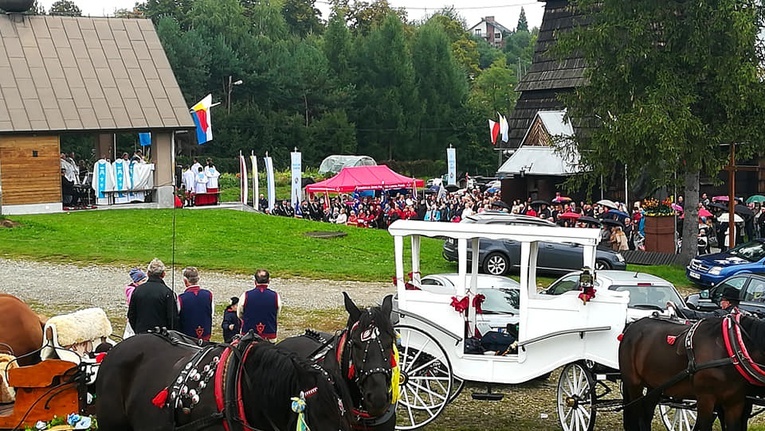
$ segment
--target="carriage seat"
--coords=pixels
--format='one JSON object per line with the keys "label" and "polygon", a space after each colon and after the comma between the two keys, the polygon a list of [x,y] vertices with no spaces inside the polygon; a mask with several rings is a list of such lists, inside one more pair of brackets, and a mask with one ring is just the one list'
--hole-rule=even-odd
{"label": "carriage seat", "polygon": [[55,358],[79,364],[85,359],[89,359],[96,346],[102,343],[115,344],[109,337],[112,333],[112,326],[105,312],[100,308],[89,308],[64,315],[54,316],[47,321],[44,328],[44,334],[43,347],[40,354],[43,360]]}

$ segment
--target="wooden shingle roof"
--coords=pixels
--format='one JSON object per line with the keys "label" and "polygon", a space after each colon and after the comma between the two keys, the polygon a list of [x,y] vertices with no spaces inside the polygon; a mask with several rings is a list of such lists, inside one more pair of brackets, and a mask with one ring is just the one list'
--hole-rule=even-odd
{"label": "wooden shingle roof", "polygon": [[516,88],[521,94],[512,113],[508,118],[509,140],[504,147],[518,148],[538,111],[554,111],[564,109],[563,105],[558,99],[559,94],[568,92],[585,83],[584,73],[585,67],[584,58],[573,56],[562,60],[554,58],[547,52],[554,43],[556,35],[573,27],[576,21],[581,21],[582,17],[569,6],[568,0],[547,0],[545,7],[545,12],[535,48],[534,56],[530,70],[521,80]]}
{"label": "wooden shingle roof", "polygon": [[151,20],[49,16],[0,15],[0,133],[28,133],[78,131],[105,131],[165,129],[190,129],[195,126]]}

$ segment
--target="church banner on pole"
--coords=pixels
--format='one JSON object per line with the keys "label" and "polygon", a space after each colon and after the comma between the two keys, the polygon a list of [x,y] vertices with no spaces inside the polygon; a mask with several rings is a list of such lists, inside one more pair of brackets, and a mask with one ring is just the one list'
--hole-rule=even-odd
{"label": "church banner on pole", "polygon": [[259,209],[259,180],[258,173],[257,158],[254,154],[254,151],[251,151],[251,156],[250,156],[252,168],[252,175],[253,203],[253,207],[257,212]]}
{"label": "church banner on pole", "polygon": [[266,171],[267,180],[268,200],[268,209],[273,210],[275,203],[276,198],[275,193],[275,183],[273,165],[272,159],[267,152],[264,158]]}
{"label": "church banner on pole", "polygon": [[457,185],[456,170],[456,149],[451,147],[447,149],[447,162],[448,174],[447,185]]}
{"label": "church banner on pole", "polygon": [[296,150],[291,153],[291,204],[294,210],[299,206],[302,199],[302,168],[301,153]]}
{"label": "church banner on pole", "polygon": [[248,201],[248,192],[249,182],[247,178],[247,166],[245,158],[240,151],[240,171],[241,201],[242,205],[246,205]]}

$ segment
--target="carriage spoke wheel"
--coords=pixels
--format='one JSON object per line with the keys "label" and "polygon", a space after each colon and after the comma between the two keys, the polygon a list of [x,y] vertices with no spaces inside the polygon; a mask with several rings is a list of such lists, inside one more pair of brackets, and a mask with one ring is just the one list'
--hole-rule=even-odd
{"label": "carriage spoke wheel", "polygon": [[453,384],[452,367],[445,350],[432,336],[417,328],[404,325],[400,325],[395,328],[400,335],[399,364],[401,370],[400,389],[400,394],[396,410],[397,424],[395,429],[404,430],[410,430],[422,427],[434,420],[442,411],[450,400],[457,395],[453,391]]}
{"label": "carriage spoke wheel", "polygon": [[697,414],[695,408],[695,403],[691,404],[681,404],[673,403],[665,404],[663,403],[659,405],[659,412],[662,422],[668,431],[693,431],[696,422]]}
{"label": "carriage spoke wheel", "polygon": [[572,363],[565,366],[559,379],[557,391],[557,406],[559,422],[564,431],[593,431],[595,422],[596,410],[594,405],[595,391],[594,380],[591,372],[579,363]]}

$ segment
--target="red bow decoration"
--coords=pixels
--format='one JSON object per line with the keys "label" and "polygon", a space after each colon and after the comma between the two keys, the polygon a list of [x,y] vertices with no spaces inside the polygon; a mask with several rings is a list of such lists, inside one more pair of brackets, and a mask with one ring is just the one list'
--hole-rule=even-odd
{"label": "red bow decoration", "polygon": [[481,307],[486,297],[482,294],[477,294],[473,299],[472,304],[475,309],[477,314],[483,314],[482,307]]}
{"label": "red bow decoration", "polygon": [[583,304],[585,304],[595,297],[596,288],[592,287],[585,287],[582,291],[578,296],[580,300],[582,300]]}
{"label": "red bow decoration", "polygon": [[464,297],[460,300],[458,300],[456,296],[453,296],[452,299],[451,306],[459,313],[461,313],[468,309],[469,303],[468,297]]}

